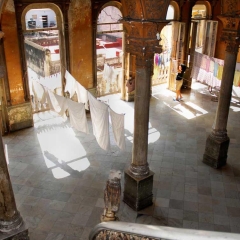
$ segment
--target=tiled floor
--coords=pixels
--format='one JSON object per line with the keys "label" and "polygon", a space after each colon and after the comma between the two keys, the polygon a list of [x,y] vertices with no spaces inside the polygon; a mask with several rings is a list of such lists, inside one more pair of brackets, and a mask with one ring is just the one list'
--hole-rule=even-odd
{"label": "tiled floor", "polygon": [[[239,158],[240,150],[240,106],[237,102],[238,98],[231,105],[228,124],[228,133],[231,140],[228,157],[228,164],[219,171],[201,163],[206,139],[211,130],[215,114],[217,103],[204,85],[195,82],[191,91],[184,90],[183,95],[183,101],[179,103],[172,100],[174,93],[167,90],[165,85],[154,87],[150,110],[148,163],[154,172],[154,205],[138,213],[132,210],[122,201],[118,215],[121,221],[188,228],[240,233],[240,162]],[[108,152],[100,149],[93,135],[86,135],[71,128],[68,121],[51,112],[44,112],[34,115],[35,127],[15,132],[3,137],[9,162],[9,168],[18,208],[29,228],[31,240],[88,239],[88,235],[93,226],[100,222],[100,217],[104,208],[103,193],[110,169],[117,169],[122,171],[129,166],[131,159],[133,128],[133,112],[134,102],[121,102],[119,95],[103,98],[117,113],[125,113],[125,131],[127,148],[125,152],[120,151],[116,146],[111,135],[112,150]],[[91,130],[90,115],[88,123]]]}

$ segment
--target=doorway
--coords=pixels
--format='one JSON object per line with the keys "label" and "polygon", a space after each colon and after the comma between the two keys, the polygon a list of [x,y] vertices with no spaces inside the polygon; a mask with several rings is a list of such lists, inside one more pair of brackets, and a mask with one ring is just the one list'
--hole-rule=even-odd
{"label": "doorway", "polygon": [[[37,112],[49,110],[48,105],[46,101],[46,91],[50,90],[51,91],[60,95],[62,95],[62,87],[61,64],[61,60],[60,43],[59,32],[57,24],[55,12],[51,9],[30,9],[26,14],[25,19],[26,25],[26,29],[24,32],[24,46],[26,63],[27,69],[28,83],[33,112],[35,113]],[[46,30],[48,27],[48,20],[55,24],[50,29]],[[29,25],[29,22],[35,22],[34,26],[33,24]]]}

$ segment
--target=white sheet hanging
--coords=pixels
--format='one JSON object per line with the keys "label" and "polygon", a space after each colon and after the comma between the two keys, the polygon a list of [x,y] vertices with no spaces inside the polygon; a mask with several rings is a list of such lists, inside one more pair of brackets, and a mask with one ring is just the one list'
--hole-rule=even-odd
{"label": "white sheet hanging", "polygon": [[32,80],[32,89],[35,99],[39,101],[42,105],[43,104],[45,103],[47,99],[46,100],[47,95],[44,87],[38,82],[34,80]]}
{"label": "white sheet hanging", "polygon": [[109,126],[109,119],[108,106],[105,104],[99,101],[88,92],[88,96],[90,107],[90,111],[92,122],[93,129],[93,133],[95,136],[98,143],[101,148],[107,151],[110,150],[110,145]]}
{"label": "white sheet hanging", "polygon": [[66,70],[65,75],[66,83],[64,92],[69,92],[70,96],[71,99],[73,95],[74,95],[75,91],[75,85],[76,81],[74,77]]}
{"label": "white sheet hanging", "polygon": [[124,129],[124,114],[119,114],[115,112],[110,108],[109,109],[111,119],[112,127],[114,135],[115,140],[117,145],[121,150],[125,150],[126,146],[125,142]]}
{"label": "white sheet hanging", "polygon": [[52,110],[56,112],[62,116],[63,116],[67,108],[67,104],[66,100],[68,99],[64,98],[66,97],[60,96],[54,93],[49,90],[48,89],[48,94],[47,98],[50,110]]}
{"label": "white sheet hanging", "polygon": [[89,132],[86,115],[84,104],[73,101],[69,99],[67,99],[67,104],[70,118],[70,122],[71,126],[75,128],[77,130],[88,134]]}
{"label": "white sheet hanging", "polygon": [[53,91],[57,88],[61,88],[62,86],[61,73],[58,73],[44,78],[40,78],[39,81],[42,85]]}
{"label": "white sheet hanging", "polygon": [[76,81],[75,84],[75,88],[78,98],[78,102],[80,102],[85,104],[85,109],[89,110],[88,103],[88,96],[87,91],[80,83]]}

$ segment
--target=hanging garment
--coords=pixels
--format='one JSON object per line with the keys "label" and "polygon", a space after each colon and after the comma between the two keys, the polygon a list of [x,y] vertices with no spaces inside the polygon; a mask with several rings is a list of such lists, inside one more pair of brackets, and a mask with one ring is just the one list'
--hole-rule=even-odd
{"label": "hanging garment", "polygon": [[110,108],[109,108],[111,120],[114,137],[115,140],[117,145],[120,149],[124,151],[126,147],[125,141],[124,130],[124,114],[119,114],[115,112]]}
{"label": "hanging garment", "polygon": [[219,65],[217,74],[217,78],[220,80],[222,80],[223,70],[223,66]]}
{"label": "hanging garment", "polygon": [[89,132],[86,115],[85,108],[83,103],[79,103],[71,100],[72,99],[67,99],[67,105],[69,113],[70,118],[70,122],[71,126],[75,128],[77,130],[88,134]]}
{"label": "hanging garment", "polygon": [[240,71],[240,63],[236,63],[235,71]]}
{"label": "hanging garment", "polygon": [[240,71],[235,71],[233,85],[236,87],[240,87]]}
{"label": "hanging garment", "polygon": [[35,80],[33,80],[32,83],[32,90],[34,94],[34,98],[42,104],[45,104],[47,99],[46,98],[47,94],[46,96],[46,92],[44,88],[40,83]]}
{"label": "hanging garment", "polygon": [[214,77],[217,77],[218,70],[219,66],[218,61],[217,63],[214,59],[215,63],[214,61],[214,72],[213,73]]}
{"label": "hanging garment", "polygon": [[158,65],[158,61],[159,55],[157,54],[155,54],[155,57],[154,62],[157,67]]}
{"label": "hanging garment", "polygon": [[101,148],[107,151],[110,150],[110,145],[109,126],[109,118],[108,107],[106,104],[99,101],[88,92],[88,96],[90,107],[90,112],[92,121],[93,131],[94,136],[95,136],[98,143]]}
{"label": "hanging garment", "polygon": [[78,102],[83,103],[85,105],[85,109],[89,110],[88,103],[88,96],[87,91],[80,83],[76,81],[75,84],[75,88],[78,99]]}
{"label": "hanging garment", "polygon": [[48,91],[47,99],[49,106],[50,110],[54,111],[62,116],[63,116],[67,108],[67,104],[66,100],[68,99],[64,98],[66,97],[60,96],[54,93],[49,90]]}
{"label": "hanging garment", "polygon": [[70,96],[71,99],[73,95],[74,95],[75,91],[75,83],[76,81],[74,77],[66,70],[65,75],[66,83],[64,92],[69,92]]}
{"label": "hanging garment", "polygon": [[57,88],[61,88],[62,86],[61,73],[58,73],[44,78],[40,78],[39,82],[45,87],[46,87],[52,91],[53,91]]}

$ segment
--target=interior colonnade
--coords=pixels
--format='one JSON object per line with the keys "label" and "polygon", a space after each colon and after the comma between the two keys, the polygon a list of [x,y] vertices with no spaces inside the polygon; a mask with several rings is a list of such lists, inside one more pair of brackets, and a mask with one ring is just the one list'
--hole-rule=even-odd
{"label": "interior colonnade", "polygon": [[[225,60],[223,76],[216,115],[211,134],[207,138],[203,162],[215,168],[220,168],[226,164],[228,148],[230,139],[227,134],[227,124],[235,65],[239,57],[238,53],[240,34],[239,14],[240,4],[237,0],[223,1],[212,0],[208,1],[188,1],[152,0],[144,1],[126,0],[109,2],[104,0],[100,1],[89,0],[79,1],[75,0],[71,1],[66,0],[36,3],[28,0],[6,0],[0,2],[0,27],[1,31],[0,48],[0,91],[2,100],[1,109],[1,128],[3,134],[33,126],[33,116],[27,70],[24,42],[24,33],[34,33],[35,29],[26,29],[25,15],[31,9],[52,9],[56,16],[56,26],[44,26],[41,30],[58,31],[61,69],[61,78],[62,90],[65,85],[64,73],[67,69],[85,88],[95,95],[97,87],[96,60],[96,32],[98,15],[105,7],[111,5],[118,8],[123,15],[119,20],[123,26],[123,64],[121,88],[121,99],[127,101],[134,101],[134,126],[132,158],[129,168],[124,171],[124,182],[123,201],[137,212],[153,204],[153,185],[154,173],[149,169],[148,158],[148,132],[151,86],[153,71],[154,55],[163,51],[159,36],[163,28],[171,22],[173,35],[171,43],[171,57],[168,81],[168,88],[174,91],[175,74],[172,70],[174,66],[174,60],[178,64],[185,63],[188,67],[185,77],[187,81],[186,87],[191,88],[191,71],[194,60],[194,53],[196,49],[196,43],[200,44],[199,35],[203,30],[199,27],[199,23],[192,18],[192,12],[195,5],[200,3],[206,7],[206,15],[203,20],[209,30],[203,39],[203,48],[202,53],[220,58]],[[18,239],[27,239],[26,231],[18,227],[24,226],[14,204],[14,198],[5,163],[4,153],[0,158],[4,178],[0,186],[8,198],[1,198],[1,216],[0,231],[5,232],[19,234]],[[126,82],[133,77],[135,81],[135,90],[129,93],[126,87]],[[174,8],[174,17],[167,21],[166,16],[170,5]],[[9,214],[8,208],[2,206],[9,206],[12,212]],[[1,143],[2,148],[1,153],[5,152]],[[213,25],[217,21],[219,25]],[[23,238],[20,234],[25,234]]]}

